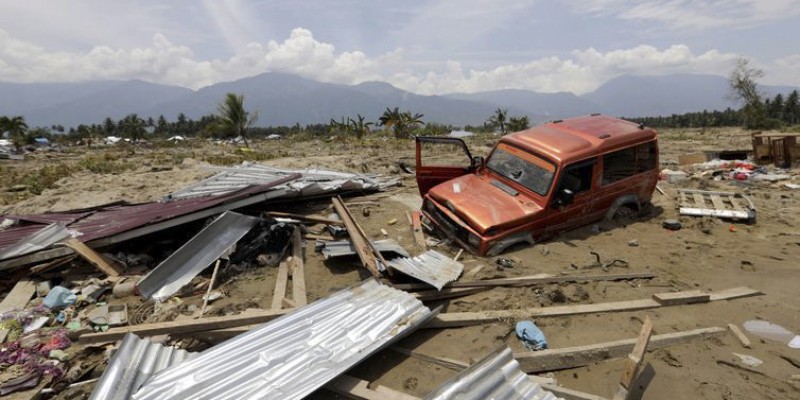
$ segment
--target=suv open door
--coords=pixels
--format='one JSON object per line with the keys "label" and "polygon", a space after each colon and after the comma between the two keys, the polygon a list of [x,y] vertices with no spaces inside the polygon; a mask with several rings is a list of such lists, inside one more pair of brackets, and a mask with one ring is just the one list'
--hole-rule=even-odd
{"label": "suv open door", "polygon": [[433,187],[441,183],[463,175],[475,172],[480,163],[478,159],[473,159],[469,150],[463,140],[456,138],[434,137],[418,137],[416,139],[416,177],[420,193],[423,196]]}

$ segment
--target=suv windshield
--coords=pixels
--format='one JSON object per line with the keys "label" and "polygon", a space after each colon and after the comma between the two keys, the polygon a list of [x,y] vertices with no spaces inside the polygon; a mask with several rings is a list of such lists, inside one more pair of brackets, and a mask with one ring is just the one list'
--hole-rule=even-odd
{"label": "suv windshield", "polygon": [[525,187],[542,196],[546,195],[553,179],[555,170],[555,165],[548,161],[530,153],[504,143],[499,143],[492,153],[486,163],[487,168],[496,173],[504,177],[519,183]]}

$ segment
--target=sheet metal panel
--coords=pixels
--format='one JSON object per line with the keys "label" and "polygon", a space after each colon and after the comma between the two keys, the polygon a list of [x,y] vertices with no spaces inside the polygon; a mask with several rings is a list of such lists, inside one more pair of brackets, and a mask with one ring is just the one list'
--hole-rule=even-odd
{"label": "sheet metal panel", "polygon": [[20,240],[14,244],[4,249],[0,254],[0,259],[12,258],[27,254],[47,248],[70,237],[70,232],[63,224],[55,223],[42,228],[38,229],[25,236]]}
{"label": "sheet metal panel", "polygon": [[434,250],[429,250],[413,258],[396,258],[388,261],[389,266],[397,270],[431,285],[441,290],[444,285],[457,279],[463,271],[463,264],[452,259]]}
{"label": "sheet metal panel", "polygon": [[[353,256],[357,254],[356,250],[351,241],[347,240],[343,240],[341,241],[320,241],[322,248],[322,253],[325,259],[348,256]],[[398,243],[394,240],[390,239],[383,239],[385,240],[371,241],[376,250],[383,254],[384,253],[394,253],[402,257],[410,257],[407,251]]]}
{"label": "sheet metal panel", "polygon": [[314,168],[301,170],[284,169],[245,162],[238,166],[228,168],[214,167],[208,168],[219,172],[211,177],[167,195],[164,199],[176,199],[207,196],[216,196],[251,185],[255,185],[273,181],[292,174],[301,174],[301,178],[280,186],[287,189],[286,197],[305,197],[342,191],[365,190],[382,190],[397,183],[398,179],[388,180],[382,180],[373,174],[356,174],[338,171]]}
{"label": "sheet metal panel", "polygon": [[196,358],[157,373],[132,398],[136,400],[175,399],[189,400],[204,399],[226,400],[231,399],[278,399],[282,400],[301,399],[390,343],[413,331],[435,314],[411,295],[384,285],[373,278],[317,301],[202,352]]}
{"label": "sheet metal panel", "polygon": [[195,354],[177,348],[164,346],[139,337],[129,332],[123,339],[119,347],[109,361],[107,367],[90,396],[88,400],[128,400],[139,388],[145,380],[153,374],[169,366],[179,364],[185,360],[192,358]]}
{"label": "sheet metal panel", "polygon": [[152,270],[138,282],[137,287],[141,296],[147,299],[151,297],[157,301],[164,301],[185,285],[222,255],[237,242],[258,222],[259,218],[249,216],[229,211],[220,216]]}
{"label": "sheet metal panel", "polygon": [[471,366],[448,381],[426,397],[426,400],[484,400],[488,399],[503,400],[557,400],[558,398],[552,393],[543,389],[540,385],[532,381],[526,374],[522,372],[510,349],[506,347],[493,352],[479,362]]}

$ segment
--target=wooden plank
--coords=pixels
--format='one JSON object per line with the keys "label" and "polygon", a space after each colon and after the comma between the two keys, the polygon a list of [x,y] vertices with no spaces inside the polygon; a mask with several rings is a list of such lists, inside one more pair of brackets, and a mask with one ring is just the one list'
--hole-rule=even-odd
{"label": "wooden plank", "polygon": [[705,201],[703,195],[700,193],[693,193],[694,205],[695,208],[706,208]]}
{"label": "wooden plank", "polygon": [[[640,338],[629,339],[557,349],[549,349],[538,351],[519,352],[514,354],[522,370],[527,373],[535,373],[567,369],[589,365],[601,362],[625,357],[632,351]],[[724,335],[726,332],[726,328],[712,327],[651,336],[647,350],[655,350],[686,343],[691,341]]]}
{"label": "wooden plank", "polygon": [[421,301],[425,302],[442,300],[446,299],[466,296],[486,291],[492,289],[489,287],[477,287],[475,288],[444,288],[440,291],[436,290],[423,291],[414,293],[415,297]]}
{"label": "wooden plank", "polygon": [[[35,287],[36,285],[34,281],[26,279],[22,279],[17,282],[0,304],[0,314],[17,309],[23,310],[34,295],[36,291]],[[3,343],[9,331],[4,329],[0,329],[0,343]]]}
{"label": "wooden plank", "polygon": [[683,207],[687,207],[691,206],[686,202],[688,201],[686,195],[686,193],[682,191],[679,191],[680,197],[680,206]]}
{"label": "wooden plank", "polygon": [[[656,274],[648,272],[640,272],[638,273],[616,274],[586,275],[560,276],[543,275],[527,276],[512,278],[495,279],[472,281],[464,281],[452,282],[445,285],[444,288],[490,287],[497,286],[524,286],[540,284],[571,282],[615,281],[620,280],[643,279],[651,279],[656,277]],[[430,285],[422,283],[394,284],[395,288],[406,291],[429,289]]]}
{"label": "wooden plank", "polygon": [[342,375],[325,384],[324,388],[328,390],[351,399],[364,400],[422,400],[418,398],[380,385],[372,385],[368,382],[363,380],[346,375]]}
{"label": "wooden plank", "polygon": [[266,213],[268,215],[272,217],[296,219],[302,221],[325,224],[330,225],[343,225],[343,221],[324,217],[316,215],[306,215],[290,213],[282,212],[277,212],[271,211]]}
{"label": "wooden plank", "polygon": [[280,263],[276,280],[275,289],[273,293],[273,297],[271,305],[271,309],[281,309],[283,304],[282,302],[286,294],[286,287],[287,287],[289,271],[288,260],[285,260]]}
{"label": "wooden plank", "polygon": [[301,307],[308,304],[307,300],[306,285],[305,283],[303,253],[301,234],[299,229],[295,229],[292,239],[292,251],[293,253],[291,265],[292,269],[292,297],[296,307]]}
{"label": "wooden plank", "polygon": [[652,298],[657,301],[662,305],[667,306],[698,303],[710,302],[710,294],[702,292],[698,290],[690,290],[692,291],[679,292],[661,293],[653,294]]}
{"label": "wooden plank", "polygon": [[111,277],[118,277],[123,270],[123,268],[107,259],[79,240],[75,238],[70,238],[62,242],[67,246],[77,253],[86,260],[108,276]]}
{"label": "wooden plank", "polygon": [[412,220],[412,233],[414,237],[415,243],[423,250],[427,249],[427,244],[425,240],[424,233],[422,232],[421,219],[421,212],[418,210],[411,212]]}
{"label": "wooden plank", "polygon": [[628,398],[628,393],[638,374],[642,363],[644,359],[644,354],[650,341],[653,327],[650,317],[646,316],[639,336],[633,349],[627,358],[620,381],[620,389],[617,395],[617,400],[624,400]]}
{"label": "wooden plank", "polygon": [[542,388],[551,392],[558,397],[567,400],[609,400],[606,398],[570,389],[564,387],[551,384],[541,384]]}
{"label": "wooden plank", "polygon": [[342,220],[347,230],[356,251],[362,263],[370,272],[374,277],[381,277],[376,256],[372,251],[371,244],[367,238],[363,236],[360,229],[339,197],[334,197],[331,199],[337,213]]}
{"label": "wooden plank", "polygon": [[398,346],[392,346],[390,349],[401,354],[418,359],[422,361],[440,366],[451,370],[460,371],[470,367],[469,363],[443,357],[438,357],[425,354],[415,350],[408,349]]}
{"label": "wooden plank", "polygon": [[734,197],[736,196],[729,195],[727,196],[726,196],[728,200],[731,204],[733,209],[739,211],[747,211],[747,209],[741,205],[741,203]]}
{"label": "wooden plank", "polygon": [[82,344],[109,342],[119,340],[127,333],[134,333],[140,337],[148,337],[152,336],[191,333],[257,324],[269,321],[294,310],[295,309],[284,309],[282,310],[265,310],[248,312],[232,316],[208,317],[201,319],[154,323],[112,328],[105,332],[91,333],[81,335],[79,341]]}
{"label": "wooden plank", "polygon": [[[520,309],[484,311],[477,312],[444,313],[436,316],[422,328],[448,328],[478,325],[493,322],[498,320],[540,317],[550,317],[608,312],[620,312],[635,311],[663,307],[657,301],[650,299],[622,301],[580,305],[575,305]],[[710,301],[727,300],[758,295],[763,293],[752,289],[740,287],[717,292],[710,294]]]}
{"label": "wooden plank", "polygon": [[710,199],[715,209],[722,210],[727,209],[727,208],[722,200],[719,195],[715,194],[710,194]]}
{"label": "wooden plank", "polygon": [[751,343],[747,336],[735,325],[729,322],[728,328],[740,342],[744,348],[751,348]]}
{"label": "wooden plank", "polygon": [[329,235],[311,234],[305,234],[305,238],[308,239],[314,240],[333,241],[336,239]]}

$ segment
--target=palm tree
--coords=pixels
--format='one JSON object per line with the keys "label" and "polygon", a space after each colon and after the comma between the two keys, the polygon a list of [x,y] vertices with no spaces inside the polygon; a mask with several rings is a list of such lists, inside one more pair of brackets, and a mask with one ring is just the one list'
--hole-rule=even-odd
{"label": "palm tree", "polygon": [[121,131],[122,135],[130,138],[132,143],[136,143],[144,134],[146,132],[144,128],[145,121],[136,114],[135,113],[129,115],[125,117],[120,121],[117,128]]}
{"label": "palm tree", "polygon": [[28,126],[22,116],[16,116],[12,117],[0,116],[0,133],[8,132],[9,136],[13,143],[17,152],[19,152],[24,142],[24,136],[27,131]]}
{"label": "palm tree", "polygon": [[499,127],[502,135],[506,135],[506,122],[508,111],[498,108],[495,112],[493,116],[487,121],[490,125]]}
{"label": "palm tree", "polygon": [[418,113],[412,114],[411,111],[400,112],[399,107],[395,107],[393,110],[387,109],[379,119],[379,124],[388,128],[392,128],[396,138],[400,139],[409,137],[411,131],[424,123],[421,119],[424,115]]}
{"label": "palm tree", "polygon": [[240,136],[244,140],[245,146],[250,148],[246,138],[246,131],[257,121],[257,113],[251,114],[244,109],[244,96],[232,93],[228,93],[223,101],[218,108],[221,129],[227,133]]}

